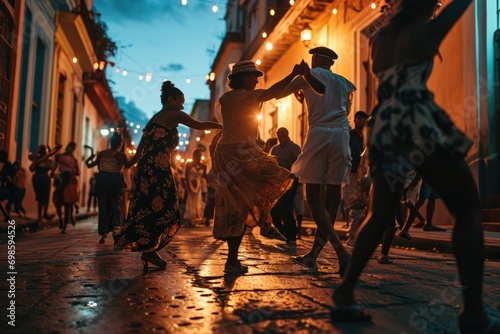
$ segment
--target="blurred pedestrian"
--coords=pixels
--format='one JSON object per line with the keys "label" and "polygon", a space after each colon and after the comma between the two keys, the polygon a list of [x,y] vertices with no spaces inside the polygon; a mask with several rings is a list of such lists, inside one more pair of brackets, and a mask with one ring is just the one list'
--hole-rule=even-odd
{"label": "blurred pedestrian", "polygon": [[[346,218],[346,224],[348,229],[349,227],[347,244],[351,246],[354,244],[354,239],[356,231],[366,212],[366,206],[356,208],[352,208],[347,204],[352,196],[358,191],[364,192],[363,186],[359,186],[356,189],[355,183],[364,182],[367,172],[367,167],[359,169],[360,164],[365,147],[364,142],[364,128],[369,117],[364,111],[357,111],[354,116],[354,127],[350,132],[349,146],[350,146],[352,160],[351,165],[352,163],[348,182],[343,184],[343,197],[345,201],[344,209]],[[361,175],[358,175],[358,169]]]}
{"label": "blurred pedestrian", "polygon": [[207,167],[201,160],[203,154],[202,150],[199,148],[194,150],[192,158],[192,161],[186,164],[185,173],[186,187],[187,197],[186,195],[185,210],[183,216],[184,222],[184,226],[193,227],[198,223],[203,221],[203,212],[205,203],[202,194],[206,185],[206,173]]}
{"label": "blurred pedestrian", "polygon": [[201,122],[192,118],[183,111],[185,99],[184,94],[170,81],[164,81],[161,90],[161,97],[162,109],[153,116],[143,130],[143,134],[136,153],[130,161],[130,165],[137,164],[137,170],[133,180],[135,184],[131,193],[131,197],[127,219],[115,237],[116,243],[114,248],[135,252],[142,252],[141,258],[143,262],[144,271],[148,269],[148,262],[164,270],[167,263],[157,252],[168,244],[180,227],[181,219],[175,183],[171,166],[171,152],[178,146],[179,138],[177,127],[182,124],[195,129],[204,130],[221,128],[220,124],[213,122]]}
{"label": "blurred pedestrian", "polygon": [[12,198],[8,201],[6,209],[10,215],[12,203],[14,206],[14,210],[19,217],[24,218],[26,217],[26,211],[23,206],[23,202],[26,192],[26,169],[22,166],[20,161],[15,161],[13,165],[16,170],[16,174],[13,178],[13,184],[15,188]]}
{"label": "blurred pedestrian", "polygon": [[4,216],[4,221],[6,222],[12,219],[3,205],[2,202],[6,200],[10,202],[13,198],[14,193],[16,189],[13,183],[13,179],[16,174],[16,170],[12,163],[8,159],[8,153],[6,150],[0,149],[0,210]]}
{"label": "blurred pedestrian", "polygon": [[50,157],[57,153],[57,152],[62,146],[58,145],[53,149],[49,149],[46,145],[39,145],[28,157],[32,162],[29,167],[29,171],[33,172],[32,183],[35,194],[35,199],[37,202],[37,221],[38,223],[43,219],[51,220],[55,215],[48,215],[48,207],[50,198],[51,182],[51,178],[56,168],[56,163]]}
{"label": "blurred pedestrian", "polygon": [[110,138],[110,148],[99,152],[96,157],[93,153],[85,162],[87,167],[90,168],[97,166],[99,171],[96,175],[95,189],[98,205],[98,233],[101,237],[98,243],[103,244],[109,232],[112,232],[120,226],[122,219],[121,215],[123,190],[125,183],[123,173],[124,168],[130,167],[129,159],[121,149],[123,140],[121,134],[115,131]]}
{"label": "blurred pedestrian", "polygon": [[97,172],[92,175],[92,176],[89,181],[89,190],[87,202],[87,212],[91,212],[90,211],[91,206],[95,212],[97,208],[96,182],[96,178],[98,174],[98,172]]}
{"label": "blurred pedestrian", "polygon": [[[57,173],[54,177],[54,183],[55,189],[53,195],[53,201],[59,217],[59,226],[61,230],[61,234],[65,234],[68,223],[70,223],[74,226],[76,222],[73,211],[75,203],[77,203],[79,198],[79,192],[78,175],[80,174],[79,167],[79,163],[74,156],[74,153],[76,149],[76,143],[72,141],[67,145],[64,153],[55,155],[55,160],[57,168]],[[64,206],[64,220],[62,217],[62,209]]]}
{"label": "blurred pedestrian", "polygon": [[[286,245],[296,245],[297,225],[293,213],[294,200],[298,185],[298,178],[294,177],[294,183],[281,197],[276,203],[271,212],[273,225],[286,237]],[[278,162],[278,165],[288,170],[289,170],[301,152],[301,148],[290,139],[288,130],[282,127],[277,130],[277,133],[279,144],[272,147],[270,151],[270,155],[275,156]]]}

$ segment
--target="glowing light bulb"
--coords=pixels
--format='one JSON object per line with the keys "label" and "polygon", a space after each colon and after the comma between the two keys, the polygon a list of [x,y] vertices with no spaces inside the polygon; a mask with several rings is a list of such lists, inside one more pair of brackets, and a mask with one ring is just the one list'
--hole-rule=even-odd
{"label": "glowing light bulb", "polygon": [[274,9],[271,9],[269,13],[271,15],[269,16],[274,16],[276,13]]}
{"label": "glowing light bulb", "polygon": [[273,46],[274,45],[270,42],[266,43],[266,48],[268,51],[272,50]]}
{"label": "glowing light bulb", "polygon": [[294,0],[290,0],[289,3],[292,7],[295,3],[295,1]]}
{"label": "glowing light bulb", "polygon": [[217,13],[218,9],[217,5],[214,3],[214,6],[213,4],[212,9],[213,13]]}
{"label": "glowing light bulb", "polygon": [[334,8],[332,11],[332,12],[335,16],[338,12],[337,8]]}
{"label": "glowing light bulb", "polygon": [[184,6],[186,6],[188,2],[188,0],[181,0],[181,4]]}
{"label": "glowing light bulb", "polygon": [[141,82],[143,79],[143,75],[139,75],[138,78]]}
{"label": "glowing light bulb", "polygon": [[267,38],[267,33],[265,32],[263,32],[262,35],[263,38]]}
{"label": "glowing light bulb", "polygon": [[262,61],[259,59],[256,60],[256,65],[261,65]]}
{"label": "glowing light bulb", "polygon": [[186,79],[186,83],[189,84],[191,83],[191,79],[187,78],[189,79]]}
{"label": "glowing light bulb", "polygon": [[373,2],[371,4],[371,8],[374,9],[375,9],[377,5],[375,4],[377,3]]}

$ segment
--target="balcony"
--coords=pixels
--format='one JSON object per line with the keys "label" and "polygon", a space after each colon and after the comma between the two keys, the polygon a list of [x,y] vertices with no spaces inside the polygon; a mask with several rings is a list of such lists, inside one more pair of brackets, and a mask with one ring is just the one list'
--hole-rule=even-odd
{"label": "balcony", "polygon": [[83,79],[85,92],[95,107],[105,123],[114,124],[118,125],[124,123],[123,118],[118,108],[116,101],[113,96],[103,71],[84,72]]}
{"label": "balcony", "polygon": [[93,71],[93,64],[97,62],[97,57],[95,53],[95,40],[91,22],[92,20],[86,6],[84,1],[81,1],[79,6],[72,12],[60,11],[57,12],[57,25],[61,28],[61,32],[73,50],[84,72],[85,71]]}

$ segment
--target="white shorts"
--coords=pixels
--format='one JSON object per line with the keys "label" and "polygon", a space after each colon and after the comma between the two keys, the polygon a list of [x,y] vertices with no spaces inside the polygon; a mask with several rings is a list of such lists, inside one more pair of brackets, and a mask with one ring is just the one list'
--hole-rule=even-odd
{"label": "white shorts", "polygon": [[303,215],[304,213],[304,199],[303,186],[300,182],[298,185],[294,199],[294,209],[295,213],[299,215]]}
{"label": "white shorts", "polygon": [[293,174],[299,178],[299,183],[310,184],[324,184],[340,185],[348,180],[348,174],[351,168],[351,153],[349,143],[350,134],[348,129],[337,127],[319,127],[314,126],[309,129],[306,142],[297,160],[293,165],[291,170]]}

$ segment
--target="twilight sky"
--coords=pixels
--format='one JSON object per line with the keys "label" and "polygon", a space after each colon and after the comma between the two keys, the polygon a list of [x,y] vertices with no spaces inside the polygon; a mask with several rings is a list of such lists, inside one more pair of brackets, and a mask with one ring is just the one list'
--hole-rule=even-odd
{"label": "twilight sky", "polygon": [[[127,102],[132,102],[149,117],[161,109],[160,96],[160,88],[164,79],[170,80],[185,93],[186,100],[184,112],[190,113],[195,99],[209,99],[209,93],[206,79],[225,32],[225,23],[223,19],[226,11],[227,0],[188,0],[186,6],[181,5],[181,0],[143,0],[139,1],[107,0],[94,0],[94,9],[101,14],[101,20],[108,25],[107,35],[119,45],[115,59],[108,59],[116,63],[114,67],[108,66],[107,75],[112,90],[115,96],[124,96]],[[151,82],[146,82],[146,73],[152,73]],[[215,13],[211,10],[215,2],[219,10]],[[127,76],[123,76],[124,69],[128,72]],[[115,73],[118,68],[121,73]],[[143,79],[138,79],[141,74]],[[185,82],[189,79],[190,83]]]}

